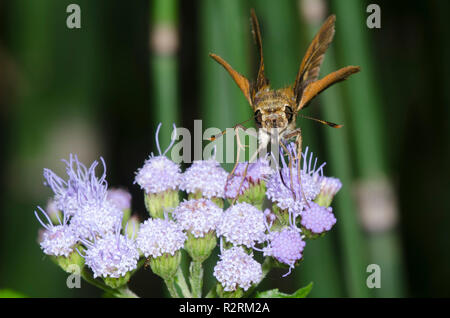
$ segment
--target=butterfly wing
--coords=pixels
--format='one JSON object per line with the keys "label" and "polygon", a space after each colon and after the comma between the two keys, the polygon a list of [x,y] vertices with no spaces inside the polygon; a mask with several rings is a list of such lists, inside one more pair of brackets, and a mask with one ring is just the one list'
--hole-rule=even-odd
{"label": "butterfly wing", "polygon": [[303,91],[308,84],[317,80],[319,75],[320,68],[322,64],[326,51],[333,39],[335,31],[334,27],[336,18],[335,15],[331,15],[324,23],[312,41],[306,52],[306,53],[301,63],[293,88],[298,104],[300,101]]}

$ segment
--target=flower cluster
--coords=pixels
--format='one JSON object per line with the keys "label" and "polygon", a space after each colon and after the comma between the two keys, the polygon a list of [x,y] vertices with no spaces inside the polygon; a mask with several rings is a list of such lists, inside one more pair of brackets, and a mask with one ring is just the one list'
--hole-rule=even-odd
{"label": "flower cluster", "polygon": [[[70,259],[72,255],[80,254],[86,266],[91,270],[93,278],[101,277],[109,287],[117,288],[126,284],[130,277],[144,262],[150,265],[153,272],[163,278],[172,296],[177,297],[180,289],[185,296],[201,297],[202,292],[202,262],[208,258],[219,242],[220,246],[219,260],[212,271],[218,283],[216,293],[220,296],[241,296],[265,277],[260,258],[273,265],[287,268],[286,276],[302,260],[308,239],[314,239],[331,230],[336,222],[330,203],[342,186],[338,178],[323,176],[325,163],[321,165],[308,148],[298,156],[294,143],[283,147],[287,152],[281,150],[281,165],[272,160],[276,156],[267,156],[251,163],[238,163],[232,174],[227,173],[214,158],[195,161],[185,171],[165,155],[176,139],[162,153],[158,139],[159,125],[155,136],[159,155],[151,155],[137,171],[135,181],[142,189],[149,217],[141,223],[136,214],[131,215],[131,195],[123,189],[108,189],[105,163],[102,158],[103,172],[100,177],[96,175],[97,160],[88,168],[72,155],[65,161],[67,178],[63,179],[48,169],[43,170],[46,183],[54,192],[46,212],[39,207],[45,219],[34,213],[44,228],[40,241],[40,245],[44,253],[60,259]],[[191,258],[189,288],[180,269],[183,248]],[[179,285],[179,289],[174,287],[175,280]],[[187,197],[180,202],[180,197]]]}
{"label": "flower cluster", "polygon": [[[101,177],[96,177],[96,168],[99,164],[95,160],[89,168],[79,161],[77,156],[70,155],[69,160],[65,160],[67,179],[63,179],[48,169],[44,169],[45,182],[52,190],[54,194],[52,199],[48,205],[48,213],[39,207],[47,222],[43,222],[38,213],[34,213],[44,229],[40,239],[40,245],[45,254],[56,257],[68,257],[77,252],[85,259],[85,263],[92,271],[94,277],[117,278],[124,276],[129,272],[136,269],[139,255],[135,242],[121,234],[121,228],[123,217],[123,211],[130,208],[130,194],[123,189],[119,195],[115,192],[108,192],[106,177],[106,165],[102,158],[103,170]],[[55,216],[57,223],[49,216]]]}

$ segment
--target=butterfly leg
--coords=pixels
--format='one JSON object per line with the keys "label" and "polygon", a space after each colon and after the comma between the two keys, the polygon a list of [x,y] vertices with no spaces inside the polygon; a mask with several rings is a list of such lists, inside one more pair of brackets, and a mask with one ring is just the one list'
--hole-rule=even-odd
{"label": "butterfly leg", "polygon": [[[241,128],[244,132],[247,128],[243,126],[240,124],[237,125],[233,127],[235,131],[237,146],[237,150],[236,161],[232,170],[228,175],[227,177],[224,192],[225,190],[226,193],[229,182],[234,175],[236,169],[238,165],[240,156],[240,150],[243,149],[245,150],[246,145],[244,145],[240,142],[239,133],[239,128]],[[236,197],[233,199],[232,204],[234,204],[237,199],[237,197],[239,194],[239,192],[244,181],[246,176],[248,165],[248,163],[246,169],[245,167],[244,175],[237,193]]]}
{"label": "butterfly leg", "polygon": [[290,187],[288,187],[285,183],[282,172],[281,168],[280,171],[280,177],[282,181],[287,188],[290,188],[293,195],[294,200],[296,200],[296,196],[293,179],[293,169],[292,165],[295,159],[289,151],[282,141],[281,140],[280,144],[283,149],[288,156],[289,158],[289,163],[288,163],[290,179]]}
{"label": "butterfly leg", "polygon": [[[295,160],[297,161],[297,173],[298,181],[301,192],[303,199],[309,208],[309,204],[304,193],[301,181],[301,169],[302,147],[302,135],[301,128],[298,128],[283,137],[286,139],[290,139],[294,137],[295,137],[296,151],[296,156]],[[292,173],[291,175],[291,180],[292,178]]]}

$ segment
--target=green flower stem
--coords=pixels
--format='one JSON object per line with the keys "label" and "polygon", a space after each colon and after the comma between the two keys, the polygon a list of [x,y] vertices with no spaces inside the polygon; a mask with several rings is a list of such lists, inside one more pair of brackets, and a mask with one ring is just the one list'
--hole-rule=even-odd
{"label": "green flower stem", "polygon": [[192,298],[192,295],[190,290],[187,284],[183,273],[181,267],[179,267],[176,274],[175,278],[175,282],[180,288],[182,293],[185,298]]}
{"label": "green flower stem", "polygon": [[190,265],[190,282],[192,290],[192,296],[195,298],[200,298],[202,293],[203,272],[202,263],[198,261],[193,260]]}
{"label": "green flower stem", "polygon": [[214,285],[211,289],[206,295],[205,298],[216,298],[217,296],[217,291],[216,293],[217,285]]}
{"label": "green flower stem", "polygon": [[172,298],[180,298],[176,289],[174,281],[174,278],[166,278],[168,279],[164,279],[164,281],[167,287]]}
{"label": "green flower stem", "polygon": [[114,297],[121,298],[137,298],[139,297],[126,286],[116,289],[114,289],[106,285],[102,282],[100,280],[94,279],[90,273],[89,273],[85,267],[81,272],[81,276],[85,281],[98,288],[106,292],[112,296]]}
{"label": "green flower stem", "polygon": [[117,289],[116,288],[117,296],[115,297],[122,298],[139,298],[134,292],[129,289],[127,285],[125,285],[121,287]]}

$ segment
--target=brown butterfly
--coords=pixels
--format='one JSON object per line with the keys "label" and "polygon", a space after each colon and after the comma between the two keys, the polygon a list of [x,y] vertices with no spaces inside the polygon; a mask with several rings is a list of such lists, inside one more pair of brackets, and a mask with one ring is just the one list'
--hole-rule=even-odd
{"label": "brown butterfly", "polygon": [[[286,141],[294,137],[297,145],[297,154],[301,154],[302,144],[302,138],[301,129],[296,127],[296,119],[300,110],[308,106],[313,98],[335,83],[345,80],[351,75],[360,71],[359,66],[347,66],[319,79],[319,72],[326,51],[332,41],[335,31],[335,15],[329,16],[322,26],[310,45],[301,63],[295,82],[290,86],[279,89],[271,89],[269,82],[264,73],[264,63],[261,34],[258,21],[255,12],[251,9],[251,24],[254,37],[260,57],[260,63],[256,81],[252,82],[232,68],[227,62],[217,55],[211,54],[209,55],[226,69],[243,93],[253,110],[256,125],[258,129],[258,138],[260,142],[257,154],[263,149],[267,148],[268,144],[275,134],[278,141]],[[322,120],[303,116],[334,128],[339,128],[343,126]],[[297,164],[298,170],[301,164]],[[283,146],[282,142],[278,143]]]}

